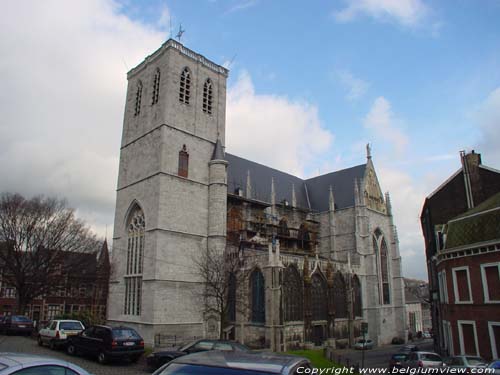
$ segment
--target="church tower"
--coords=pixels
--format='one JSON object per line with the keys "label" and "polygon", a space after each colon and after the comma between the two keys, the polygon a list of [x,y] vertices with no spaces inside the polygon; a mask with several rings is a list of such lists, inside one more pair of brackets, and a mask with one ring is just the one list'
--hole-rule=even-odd
{"label": "church tower", "polygon": [[113,263],[108,304],[108,321],[112,324],[124,324],[137,328],[148,344],[152,344],[156,334],[173,335],[180,337],[207,336],[214,327],[204,320],[199,292],[200,284],[193,260],[209,247],[220,250],[224,249],[226,238],[227,163],[224,159],[226,86],[228,70],[171,39],[127,74],[128,82],[121,147],[112,254]]}

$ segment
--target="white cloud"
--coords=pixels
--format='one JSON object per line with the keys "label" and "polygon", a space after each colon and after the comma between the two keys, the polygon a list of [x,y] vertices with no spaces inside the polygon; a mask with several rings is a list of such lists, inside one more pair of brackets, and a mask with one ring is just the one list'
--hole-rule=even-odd
{"label": "white cloud", "polygon": [[400,153],[404,150],[408,143],[408,138],[400,128],[401,122],[394,115],[392,111],[390,102],[383,97],[378,97],[374,102],[369,112],[364,119],[364,126],[371,131],[374,139],[389,143],[391,145]]}
{"label": "white cloud", "polygon": [[429,8],[420,0],[347,0],[347,6],[344,8],[334,13],[335,19],[339,22],[349,22],[361,15],[366,15],[378,20],[392,20],[397,22],[404,26],[416,26],[429,14]]}
{"label": "white cloud", "polygon": [[342,70],[337,72],[337,76],[339,80],[348,90],[347,99],[352,101],[359,99],[364,96],[368,89],[369,85],[368,83],[356,77],[350,72],[346,70]]}
{"label": "white cloud", "polygon": [[[0,61],[0,79],[2,86],[0,93],[0,112],[2,116],[0,131],[0,191],[16,191],[28,195],[41,193],[66,197],[70,205],[78,208],[78,213],[103,234],[106,223],[112,228],[124,99],[126,88],[126,72],[162,43],[166,33],[133,21],[122,14],[118,5],[112,0],[61,1],[52,0],[42,1],[5,2],[0,17],[0,49],[5,52]],[[165,22],[169,10],[163,8],[159,22]]]}
{"label": "white cloud", "polygon": [[477,145],[476,150],[482,154],[483,163],[499,169],[500,167],[500,86],[490,93],[484,102],[480,106],[475,117],[475,119],[481,133],[480,140]]}
{"label": "white cloud", "polygon": [[258,0],[242,0],[244,1],[237,0],[236,3],[223,13],[226,15],[234,12],[241,11],[254,6],[258,4]]}
{"label": "white cloud", "polygon": [[227,136],[226,143],[229,151],[254,161],[266,164],[278,169],[297,175],[302,175],[324,156],[333,141],[333,134],[323,128],[319,119],[317,108],[309,103],[292,101],[285,97],[280,96],[256,94],[253,85],[251,78],[247,72],[242,72],[237,81],[228,91],[227,114]]}

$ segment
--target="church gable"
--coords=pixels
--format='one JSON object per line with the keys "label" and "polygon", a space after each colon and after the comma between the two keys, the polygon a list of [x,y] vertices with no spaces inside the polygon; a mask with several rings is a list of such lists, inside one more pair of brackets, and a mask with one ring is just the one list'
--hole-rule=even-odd
{"label": "church gable", "polygon": [[371,163],[371,159],[367,164],[363,181],[364,185],[362,189],[364,196],[366,206],[371,209],[387,214],[387,208],[385,202],[372,161]]}

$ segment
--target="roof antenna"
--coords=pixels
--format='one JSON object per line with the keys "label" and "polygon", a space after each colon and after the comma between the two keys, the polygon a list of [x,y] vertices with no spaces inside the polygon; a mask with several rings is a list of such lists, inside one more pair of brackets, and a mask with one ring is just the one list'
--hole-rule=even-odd
{"label": "roof antenna", "polygon": [[178,33],[177,33],[176,37],[180,43],[183,34],[185,31],[185,29],[182,29],[182,24],[180,24]]}

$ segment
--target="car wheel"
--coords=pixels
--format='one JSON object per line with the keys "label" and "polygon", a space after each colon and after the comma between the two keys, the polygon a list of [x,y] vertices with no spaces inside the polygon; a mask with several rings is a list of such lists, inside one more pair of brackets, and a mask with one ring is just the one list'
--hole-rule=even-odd
{"label": "car wheel", "polygon": [[56,345],[54,340],[50,340],[49,343],[49,348],[52,350],[56,350]]}
{"label": "car wheel", "polygon": [[67,346],[67,350],[66,348],[68,354],[73,356],[77,354],[77,350],[75,346],[71,343]]}
{"label": "car wheel", "polygon": [[37,341],[39,346],[43,346],[43,341],[40,335],[39,335],[37,339]]}
{"label": "car wheel", "polygon": [[107,362],[107,358],[106,354],[102,351],[100,351],[98,355],[97,359],[100,364],[106,364]]}
{"label": "car wheel", "polygon": [[139,360],[141,356],[139,355],[134,355],[136,356],[131,356],[130,359],[130,361],[134,363],[138,362],[138,360]]}

